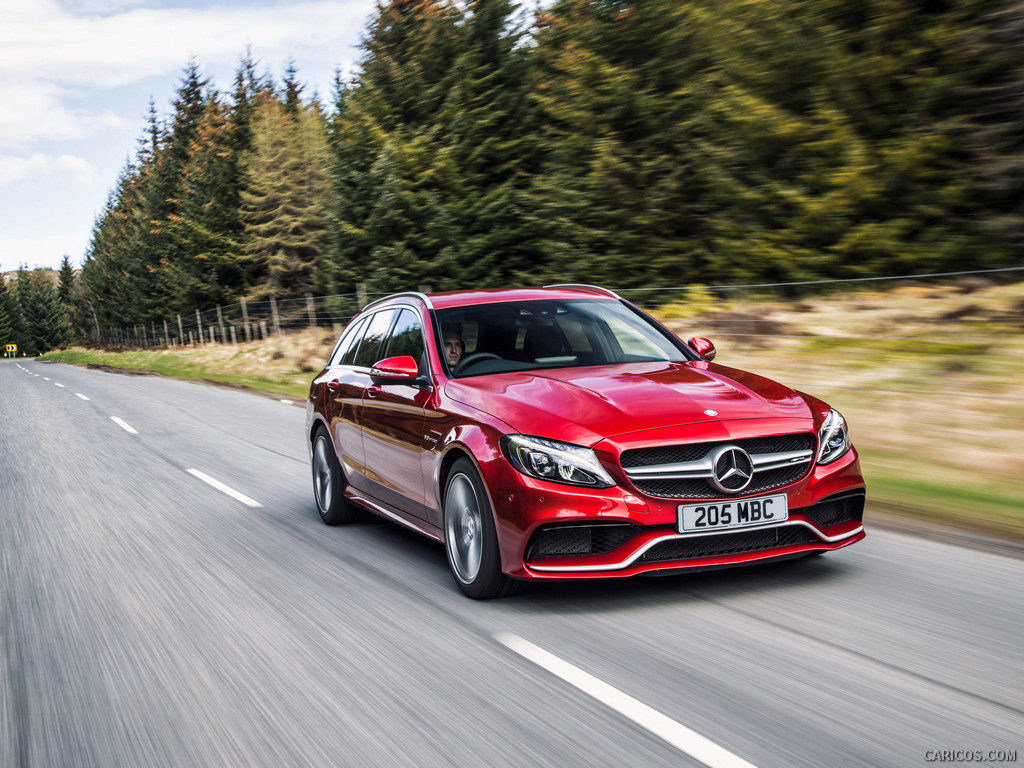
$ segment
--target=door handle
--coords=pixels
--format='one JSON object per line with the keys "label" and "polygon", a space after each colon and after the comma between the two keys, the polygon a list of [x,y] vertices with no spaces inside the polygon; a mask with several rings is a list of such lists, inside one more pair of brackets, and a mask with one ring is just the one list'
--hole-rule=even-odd
{"label": "door handle", "polygon": [[340,380],[336,379],[332,379],[332,380],[328,382],[327,386],[330,391],[333,392],[337,391],[340,388],[341,384]]}

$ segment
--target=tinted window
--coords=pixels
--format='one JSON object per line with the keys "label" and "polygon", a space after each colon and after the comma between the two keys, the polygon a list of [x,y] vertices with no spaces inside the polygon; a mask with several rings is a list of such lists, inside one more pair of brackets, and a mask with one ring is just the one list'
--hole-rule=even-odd
{"label": "tinted window", "polygon": [[401,310],[392,332],[387,351],[385,357],[391,357],[406,355],[413,357],[422,368],[423,354],[425,349],[421,322],[417,314],[410,309],[405,308]]}
{"label": "tinted window", "polygon": [[395,309],[387,309],[378,312],[371,316],[368,326],[355,357],[355,366],[368,368],[383,357],[381,354],[383,343],[395,313]]}
{"label": "tinted window", "polygon": [[332,361],[331,365],[351,365],[365,326],[366,318],[362,318],[356,323],[350,325],[342,336],[339,346]]}

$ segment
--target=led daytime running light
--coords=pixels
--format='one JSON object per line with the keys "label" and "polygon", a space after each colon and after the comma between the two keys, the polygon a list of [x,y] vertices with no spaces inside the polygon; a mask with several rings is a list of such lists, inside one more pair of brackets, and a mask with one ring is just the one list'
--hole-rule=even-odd
{"label": "led daytime running light", "polygon": [[613,487],[615,483],[605,470],[592,450],[578,446],[524,435],[508,435],[502,438],[501,444],[506,457],[519,472],[535,478],[565,484],[598,488]]}

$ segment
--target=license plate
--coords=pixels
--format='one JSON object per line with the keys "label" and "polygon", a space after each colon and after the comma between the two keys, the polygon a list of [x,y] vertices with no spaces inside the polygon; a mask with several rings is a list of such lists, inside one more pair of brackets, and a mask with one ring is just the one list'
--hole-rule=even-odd
{"label": "license plate", "polygon": [[679,505],[677,509],[680,532],[717,531],[762,525],[786,521],[788,517],[787,495],[783,494],[739,500],[729,501],[720,500],[691,505]]}

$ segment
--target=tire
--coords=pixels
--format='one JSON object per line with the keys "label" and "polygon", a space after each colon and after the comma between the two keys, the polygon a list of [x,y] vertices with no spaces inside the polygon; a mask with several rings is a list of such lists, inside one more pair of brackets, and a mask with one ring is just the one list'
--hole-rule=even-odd
{"label": "tire", "polygon": [[347,485],[326,428],[320,427],[316,432],[313,440],[312,461],[312,474],[315,500],[318,512],[323,522],[328,525],[336,525],[349,523],[363,518],[362,512],[345,498],[344,490]]}
{"label": "tire", "polygon": [[453,465],[446,480],[444,502],[444,540],[449,566],[458,587],[466,596],[475,599],[487,599],[509,595],[517,591],[520,583],[505,576],[501,570],[500,556],[493,515],[483,483],[473,463],[468,458],[460,458]]}

